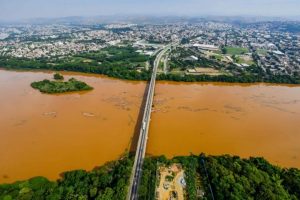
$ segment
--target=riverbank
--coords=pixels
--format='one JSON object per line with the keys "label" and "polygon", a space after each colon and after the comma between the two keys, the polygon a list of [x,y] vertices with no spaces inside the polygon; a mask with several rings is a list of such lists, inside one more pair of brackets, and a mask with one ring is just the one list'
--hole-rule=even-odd
{"label": "riverbank", "polygon": [[140,187],[139,194],[140,199],[155,198],[158,192],[157,188],[158,182],[163,181],[165,189],[171,184],[172,176],[167,177],[164,181],[159,178],[164,178],[160,173],[159,169],[162,167],[170,167],[174,164],[181,165],[184,171],[184,181],[180,181],[185,191],[184,194],[185,199],[237,199],[300,199],[300,170],[295,168],[281,168],[271,164],[263,158],[254,157],[243,159],[237,156],[231,156],[227,155],[219,156],[207,156],[202,154],[199,156],[185,156],[168,159],[162,156],[158,157],[146,158],[143,167],[143,174]]}
{"label": "riverbank", "polygon": [[126,155],[119,160],[110,162],[102,166],[96,168],[91,171],[79,170],[70,171],[61,173],[61,178],[56,181],[50,181],[44,177],[35,177],[30,179],[9,184],[0,184],[0,199],[6,200],[19,199],[92,199],[96,199],[100,198],[105,199],[125,199],[127,193],[130,175],[133,163],[133,157]]}
{"label": "riverbank", "polygon": [[[24,63],[20,62],[13,62],[15,66],[0,60],[0,65],[7,69],[20,70],[39,70],[41,69],[57,71],[63,71],[78,72],[98,74],[106,75],[109,77],[111,77],[125,80],[146,81],[150,80],[151,75],[151,71],[141,70],[143,71],[135,70],[128,70],[128,68],[107,68],[102,66],[92,65],[91,66],[86,64],[82,65],[71,65],[73,66],[65,65],[51,65],[43,63],[33,64],[31,65],[26,62]],[[286,84],[291,84],[300,85],[300,76],[280,75],[275,75],[269,74],[264,76],[260,74],[254,74],[244,73],[246,74],[232,75],[220,75],[216,76],[202,75],[195,75],[167,74],[159,74],[157,77],[158,80],[166,81],[185,82],[212,82],[245,83],[263,83]]]}
{"label": "riverbank", "polygon": [[[161,183],[161,189],[166,190],[169,186],[175,177],[176,172],[169,173],[169,176],[162,176],[160,173],[171,170],[175,165],[182,169],[180,177],[177,183],[177,192],[174,187],[169,189],[176,195],[181,187],[181,197],[188,199],[206,198],[227,199],[235,198],[238,199],[270,199],[274,198],[281,199],[300,199],[300,170],[295,168],[282,168],[271,164],[263,158],[254,157],[243,159],[237,156],[221,155],[223,156],[208,156],[202,154],[198,156],[193,155],[189,156],[175,157],[171,159],[167,159],[163,156],[155,157],[146,157],[143,166],[143,174],[140,182],[138,195],[140,199],[152,199],[160,191],[157,183]],[[50,181],[43,177],[36,177],[10,184],[0,184],[0,199],[28,199],[32,198],[39,199],[52,199],[72,198],[93,199],[97,198],[106,199],[114,199],[125,200],[127,195],[130,176],[134,158],[128,155],[124,155],[121,159],[107,163],[90,171],[80,170],[69,171],[61,173],[61,178],[56,181]],[[165,171],[160,170],[164,167]]]}

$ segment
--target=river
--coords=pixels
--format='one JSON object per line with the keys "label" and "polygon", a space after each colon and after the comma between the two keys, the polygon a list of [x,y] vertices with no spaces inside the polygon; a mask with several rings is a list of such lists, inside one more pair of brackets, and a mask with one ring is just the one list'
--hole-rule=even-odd
{"label": "river", "polygon": [[[61,172],[76,169],[83,169],[90,170],[97,166],[119,158],[130,146],[137,120],[145,88],[145,82],[116,80],[99,75],[94,75],[66,72],[62,73],[66,79],[74,77],[87,83],[95,89],[88,92],[79,92],[56,95],[42,94],[29,86],[31,82],[53,77],[53,72],[12,71],[0,70],[0,182],[11,182],[25,179],[35,176],[44,176],[52,180],[58,178]],[[286,85],[254,84],[196,83],[185,83],[157,82],[154,100],[154,110],[152,114],[147,152],[151,155],[159,155],[164,154],[168,156],[196,154],[203,152],[216,155],[223,154],[235,154],[243,157],[256,156],[263,156],[274,164],[289,167],[300,167],[300,87],[294,87]]]}
{"label": "river", "polygon": [[109,161],[117,159],[128,149],[132,138],[146,83],[113,79],[98,75],[85,75],[78,73],[63,73],[66,79],[74,77],[91,85],[95,89],[88,92],[80,92],[57,95],[42,94],[37,90],[31,89],[30,82],[52,78],[53,73],[47,72],[17,72],[0,70],[0,141],[0,182],[9,182],[26,179],[33,176],[45,176],[53,180],[59,177],[59,173],[75,169],[85,169],[90,170]]}
{"label": "river", "polygon": [[148,149],[148,154],[157,155],[164,154],[169,157],[180,155],[198,154],[202,152],[215,155],[226,154],[230,154],[239,155],[243,157],[256,156],[263,156],[274,164],[287,167],[300,167],[300,87],[295,87],[287,85],[257,84],[201,83],[177,83],[161,82],[157,86],[150,130]]}

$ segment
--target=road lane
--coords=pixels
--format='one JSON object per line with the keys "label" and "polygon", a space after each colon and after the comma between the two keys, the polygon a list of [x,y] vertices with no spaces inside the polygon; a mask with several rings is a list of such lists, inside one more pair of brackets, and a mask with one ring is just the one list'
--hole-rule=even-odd
{"label": "road lane", "polygon": [[158,54],[154,62],[152,76],[151,74],[151,78],[148,89],[146,103],[145,105],[143,118],[142,125],[140,132],[140,135],[138,141],[136,153],[134,163],[130,181],[129,189],[127,197],[128,200],[134,200],[138,199],[138,189],[139,183],[142,173],[142,169],[143,161],[145,156],[148,137],[148,133],[151,115],[151,112],[154,94],[156,80],[157,70],[158,67],[161,59],[164,54],[171,48],[171,44],[166,46],[158,53]]}

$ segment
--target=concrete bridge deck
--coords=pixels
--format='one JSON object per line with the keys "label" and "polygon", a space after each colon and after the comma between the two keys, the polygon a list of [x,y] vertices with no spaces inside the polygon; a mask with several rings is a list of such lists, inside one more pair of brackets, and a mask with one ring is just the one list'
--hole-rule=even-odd
{"label": "concrete bridge deck", "polygon": [[129,189],[127,197],[128,200],[134,200],[138,199],[138,189],[139,183],[142,173],[142,169],[143,161],[145,156],[148,137],[148,133],[151,116],[152,107],[155,88],[156,79],[157,71],[161,59],[164,54],[171,48],[171,44],[166,46],[161,50],[159,51],[158,55],[157,55],[153,65],[153,70],[151,78],[148,89],[144,110],[139,137],[137,146],[136,151],[134,163],[131,176],[130,181]]}

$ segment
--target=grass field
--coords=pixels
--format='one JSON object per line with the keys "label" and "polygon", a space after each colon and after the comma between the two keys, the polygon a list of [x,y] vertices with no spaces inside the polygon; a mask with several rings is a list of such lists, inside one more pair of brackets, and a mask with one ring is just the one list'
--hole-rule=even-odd
{"label": "grass field", "polygon": [[217,60],[222,60],[223,58],[223,56],[219,54],[214,54],[213,57],[214,55]]}
{"label": "grass field", "polygon": [[246,57],[240,56],[236,56],[237,62],[237,63],[242,64],[244,63],[250,65],[255,64],[252,58],[249,57],[248,59],[246,55]]}
{"label": "grass field", "polygon": [[225,47],[227,54],[234,55],[240,55],[246,53],[250,52],[249,51],[247,48],[235,47]]}
{"label": "grass field", "polygon": [[182,75],[186,72],[180,70],[180,69],[177,68],[172,70],[168,73],[178,75]]}
{"label": "grass field", "polygon": [[268,51],[264,49],[257,49],[257,53],[263,55],[267,55],[267,53]]}

